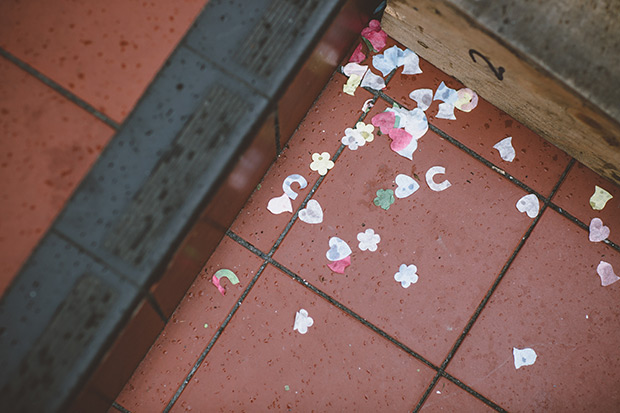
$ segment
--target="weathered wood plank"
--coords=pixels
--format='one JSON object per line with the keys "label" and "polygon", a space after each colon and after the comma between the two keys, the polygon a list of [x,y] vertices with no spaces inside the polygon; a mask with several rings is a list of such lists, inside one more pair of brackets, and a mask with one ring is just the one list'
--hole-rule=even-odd
{"label": "weathered wood plank", "polygon": [[[470,0],[389,0],[381,25],[387,33],[444,71],[478,92],[484,98],[600,174],[620,184],[620,115],[613,115],[619,111],[617,102],[620,84],[606,84],[618,81],[618,66],[607,69],[590,68],[577,71],[574,64],[564,69],[558,69],[566,55],[576,59],[578,64],[587,65],[582,56],[575,52],[576,48],[566,44],[566,40],[544,39],[537,45],[532,41],[538,33],[517,36],[515,26],[508,30],[506,26],[511,20],[521,24],[520,30],[532,30],[544,20],[530,18],[527,14],[518,16],[519,8],[509,1],[496,2],[500,6],[479,7]],[[563,21],[555,21],[562,12],[546,22],[550,26],[538,31],[541,36],[563,36]],[[545,60],[545,47],[554,46],[554,63]],[[601,79],[588,81],[583,79],[575,81],[578,76],[595,76],[597,72],[606,74]],[[508,22],[493,23],[502,14]],[[602,51],[593,47],[594,52],[587,55],[592,58]],[[612,56],[605,64],[613,63],[619,56]],[[503,10],[501,5],[513,8]],[[571,19],[579,17],[573,12]],[[472,17],[475,13],[483,17]],[[573,19],[573,25],[580,25]]]}

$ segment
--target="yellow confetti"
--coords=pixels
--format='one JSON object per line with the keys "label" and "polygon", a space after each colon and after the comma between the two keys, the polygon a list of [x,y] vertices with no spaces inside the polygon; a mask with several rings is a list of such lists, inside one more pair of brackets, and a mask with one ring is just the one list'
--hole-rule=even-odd
{"label": "yellow confetti", "polygon": [[594,194],[590,197],[590,206],[595,210],[602,210],[605,206],[608,201],[614,197],[604,189],[599,187],[600,186],[595,186],[595,190]]}
{"label": "yellow confetti", "polygon": [[343,92],[353,96],[361,81],[361,77],[360,76],[356,74],[352,74],[348,79],[347,83],[343,86]]}

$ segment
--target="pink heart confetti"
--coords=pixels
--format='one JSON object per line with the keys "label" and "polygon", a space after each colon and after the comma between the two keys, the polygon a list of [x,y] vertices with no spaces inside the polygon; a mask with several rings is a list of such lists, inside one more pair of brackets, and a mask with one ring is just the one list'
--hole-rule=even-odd
{"label": "pink heart confetti", "polygon": [[351,258],[352,257],[348,256],[338,261],[335,261],[327,265],[332,271],[337,273],[344,274],[344,270],[351,264]]}
{"label": "pink heart confetti", "polygon": [[600,262],[597,268],[597,272],[600,278],[601,278],[601,282],[602,286],[608,286],[614,283],[620,279],[614,272],[613,267],[608,263],[604,261],[600,261]]}
{"label": "pink heart confetti", "polygon": [[374,116],[371,120],[372,125],[380,128],[381,133],[386,134],[390,133],[391,130],[394,129],[396,115],[392,112],[383,112]]}
{"label": "pink heart confetti", "polygon": [[381,28],[380,22],[377,20],[370,20],[368,27],[364,28],[361,33],[362,37],[366,38],[371,44],[373,48],[377,51],[379,51],[385,47],[387,38],[387,35]]}
{"label": "pink heart confetti", "polygon": [[389,132],[389,136],[392,140],[390,146],[392,150],[396,152],[400,151],[404,149],[408,146],[412,139],[412,135],[403,129],[394,128]]}
{"label": "pink heart confetti", "polygon": [[600,242],[608,238],[610,234],[610,228],[604,225],[602,220],[598,218],[592,218],[589,228],[589,240],[592,242]]}

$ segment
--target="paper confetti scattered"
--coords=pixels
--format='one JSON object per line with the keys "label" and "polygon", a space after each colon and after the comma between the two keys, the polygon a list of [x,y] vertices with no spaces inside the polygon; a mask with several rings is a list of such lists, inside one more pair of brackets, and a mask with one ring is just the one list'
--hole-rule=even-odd
{"label": "paper confetti scattered", "polygon": [[298,194],[291,189],[291,184],[296,183],[300,185],[300,189],[304,189],[308,184],[305,178],[298,174],[292,174],[285,178],[282,187],[284,192],[287,196],[293,200],[297,198]]}
{"label": "paper confetti scattered", "polygon": [[298,215],[300,220],[306,223],[311,224],[317,224],[323,222],[323,211],[318,201],[312,199],[307,202],[306,208],[300,210]]}
{"label": "paper confetti scattered", "polygon": [[512,145],[512,137],[507,137],[494,145],[493,147],[499,151],[501,157],[504,161],[511,162],[514,160],[516,153],[514,148]]}
{"label": "paper confetti scattered", "polygon": [[343,67],[343,73],[348,77],[349,77],[354,74],[358,75],[361,79],[367,71],[369,66],[365,65],[361,65],[357,63],[353,62],[351,62],[344,66]]}
{"label": "paper confetti scattered", "polygon": [[464,112],[469,112],[473,110],[477,105],[479,99],[477,94],[472,90],[468,88],[463,88],[457,91],[457,99],[454,105],[456,108]]}
{"label": "paper confetti scattered", "polygon": [[445,103],[440,103],[438,106],[438,112],[435,117],[441,119],[452,120],[456,120],[456,118],[454,114],[454,106],[450,104],[443,102]]}
{"label": "paper confetti scattered", "polygon": [[365,145],[366,142],[359,132],[355,129],[351,128],[345,128],[345,136],[341,138],[342,144],[346,146],[351,150],[355,151],[361,146]]}
{"label": "paper confetti scattered", "polygon": [[394,279],[401,284],[402,288],[408,288],[412,284],[416,283],[418,281],[417,268],[414,264],[410,265],[403,264],[399,266],[399,271],[394,275]]}
{"label": "paper confetti scattered", "polygon": [[381,25],[379,21],[374,19],[369,22],[368,26],[361,31],[361,36],[369,41],[374,51],[380,51],[385,47],[387,38],[387,34],[381,29]]}
{"label": "paper confetti scattered", "polygon": [[352,251],[346,242],[341,239],[337,237],[331,237],[328,243],[330,248],[326,254],[327,259],[333,262],[341,260],[351,255]]}
{"label": "paper confetti scattered", "polygon": [[446,86],[444,82],[442,81],[435,93],[433,100],[439,100],[450,105],[454,106],[457,101],[458,97],[458,93],[457,91]]}
{"label": "paper confetti scattered", "polygon": [[381,90],[386,87],[384,79],[368,70],[362,79],[360,86],[364,87],[368,87],[375,90]]}
{"label": "paper confetti scattered", "polygon": [[434,176],[438,174],[445,174],[445,168],[441,166],[434,166],[429,169],[426,173],[426,180],[427,184],[431,190],[439,192],[444,190],[450,187],[451,183],[447,180],[445,180],[440,183],[435,183]]}
{"label": "paper confetti scattered", "polygon": [[363,122],[357,122],[355,128],[356,131],[358,131],[362,138],[368,143],[373,141],[374,140],[374,136],[373,134],[374,130],[374,126],[371,124],[366,124]]}
{"label": "paper confetti scattered", "polygon": [[528,194],[519,199],[520,200],[516,203],[516,207],[521,213],[526,212],[529,218],[534,218],[538,215],[539,209],[539,201],[536,195],[532,194]]}
{"label": "paper confetti scattered", "polygon": [[413,90],[408,96],[417,103],[417,107],[423,111],[426,111],[430,106],[433,100],[433,93],[432,89],[423,88],[421,89]]}
{"label": "paper confetti scattered", "polygon": [[418,55],[409,49],[405,49],[399,57],[398,62],[398,66],[403,66],[402,74],[407,75],[411,75],[420,74],[423,72],[419,66],[419,59]]}
{"label": "paper confetti scattered", "polygon": [[377,250],[377,244],[380,242],[381,238],[373,229],[369,228],[362,232],[357,234],[357,239],[359,242],[358,246],[361,251],[365,251],[367,250],[373,252]]}
{"label": "paper confetti scattered", "polygon": [[395,183],[398,185],[395,191],[395,196],[400,199],[405,198],[413,194],[419,189],[420,185],[412,177],[402,174],[398,174],[395,179]]}
{"label": "paper confetti scattered", "polygon": [[358,63],[362,62],[366,57],[362,50],[362,44],[360,43],[356,48],[352,54],[349,60],[349,62],[353,62]]}
{"label": "paper confetti scattered", "polygon": [[284,386],[285,391],[289,391],[290,389],[291,388],[287,385]]}
{"label": "paper confetti scattered", "polygon": [[365,101],[362,107],[362,111],[365,113],[367,113],[374,105],[372,102],[373,99],[372,98]]}
{"label": "paper confetti scattered", "polygon": [[608,286],[614,283],[620,279],[615,273],[611,264],[605,261],[601,261],[597,267],[597,273],[601,279],[602,286]]}
{"label": "paper confetti scattered", "polygon": [[605,206],[608,201],[614,197],[604,189],[598,186],[595,186],[595,190],[594,194],[590,197],[590,205],[593,210],[602,210]]}
{"label": "paper confetti scattered", "polygon": [[238,277],[231,270],[225,269],[220,269],[214,274],[212,278],[212,282],[217,288],[222,295],[225,295],[226,291],[224,287],[220,283],[221,278],[227,278],[233,286],[239,283]]}
{"label": "paper confetti scattered", "polygon": [[374,116],[370,121],[374,126],[379,127],[381,132],[388,135],[393,141],[390,146],[397,154],[412,160],[413,153],[417,148],[417,140],[423,136],[428,130],[428,123],[425,113],[419,108],[415,108],[410,111],[398,107],[394,107]]}
{"label": "paper confetti scattered", "polygon": [[519,369],[520,367],[533,365],[535,363],[537,356],[536,352],[530,348],[519,349],[517,348],[513,348],[514,365],[516,369]]}
{"label": "paper confetti scattered", "polygon": [[353,74],[348,78],[347,82],[343,86],[343,92],[352,96],[354,96],[356,90],[359,86],[361,82],[361,77],[355,74]]}
{"label": "paper confetti scattered", "polygon": [[602,220],[598,218],[593,218],[590,223],[589,228],[589,240],[592,242],[600,242],[608,238],[610,234],[610,228],[604,225]]}
{"label": "paper confetti scattered", "polygon": [[328,170],[332,169],[334,166],[334,162],[330,160],[331,156],[328,152],[324,152],[320,154],[315,152],[312,156],[313,161],[310,165],[310,169],[317,172],[321,175],[326,175]]}
{"label": "paper confetti scattered", "polygon": [[293,330],[297,330],[301,334],[307,334],[308,328],[312,326],[314,321],[309,315],[305,309],[301,309],[296,313]]}
{"label": "paper confetti scattered", "polygon": [[402,74],[412,75],[422,73],[422,71],[419,66],[419,57],[412,51],[408,49],[404,51],[396,46],[394,46],[384,51],[384,53],[373,56],[372,62],[373,66],[383,74],[383,76],[387,76],[391,71],[398,67],[403,66]]}
{"label": "paper confetti scattered", "polygon": [[280,196],[272,198],[268,203],[267,209],[272,213],[277,215],[285,212],[293,212],[291,201],[288,195],[284,194]]}
{"label": "paper confetti scattered", "polygon": [[351,264],[351,258],[352,257],[348,256],[342,259],[331,263],[327,265],[332,271],[337,273],[344,274],[344,270]]}
{"label": "paper confetti scattered", "polygon": [[379,189],[376,193],[377,197],[373,200],[375,205],[380,207],[385,210],[388,210],[395,201],[394,195],[394,191],[390,189],[382,190],[384,189]]}
{"label": "paper confetti scattered", "polygon": [[380,132],[383,134],[388,134],[394,128],[396,116],[395,112],[389,112],[385,111],[375,115],[371,120],[372,125],[376,127],[380,128]]}

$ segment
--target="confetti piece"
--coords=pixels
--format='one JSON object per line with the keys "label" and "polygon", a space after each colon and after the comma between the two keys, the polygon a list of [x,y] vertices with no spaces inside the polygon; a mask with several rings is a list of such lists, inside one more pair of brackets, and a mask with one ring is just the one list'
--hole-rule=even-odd
{"label": "confetti piece", "polygon": [[284,194],[280,196],[272,198],[268,203],[267,209],[272,213],[277,215],[285,212],[293,212],[291,201],[288,195]]}
{"label": "confetti piece", "polygon": [[417,103],[417,107],[423,111],[426,111],[430,106],[433,100],[433,93],[432,89],[423,88],[421,89],[413,90],[408,96]]}
{"label": "confetti piece", "polygon": [[394,127],[396,115],[394,112],[383,112],[374,116],[371,120],[372,125],[376,127],[380,128],[380,132],[383,134],[388,134]]}
{"label": "confetti piece", "polygon": [[297,198],[298,194],[291,189],[291,183],[297,183],[300,185],[300,189],[304,189],[308,184],[305,178],[298,174],[293,174],[286,177],[284,181],[282,187],[284,192],[290,199],[294,200]]}
{"label": "confetti piece", "polygon": [[605,206],[608,201],[614,197],[604,189],[599,187],[600,186],[595,186],[595,191],[590,200],[590,205],[593,210],[602,210]]}
{"label": "confetti piece", "polygon": [[468,88],[462,88],[457,91],[457,99],[454,105],[456,108],[464,112],[469,112],[473,110],[477,106],[479,98],[477,94],[472,90]]}
{"label": "confetti piece", "polygon": [[356,90],[360,84],[361,81],[361,77],[355,74],[353,74],[348,78],[347,82],[343,87],[343,92],[352,96],[354,96]]}
{"label": "confetti piece", "polygon": [[330,248],[326,254],[327,259],[332,262],[339,261],[351,255],[352,251],[346,242],[341,239],[337,237],[331,237],[328,243]]}
{"label": "confetti piece", "polygon": [[407,148],[410,144],[412,140],[412,135],[407,132],[406,130],[402,129],[395,128],[390,131],[388,135],[392,140],[390,147],[394,152],[398,152],[402,151]]}
{"label": "confetti piece", "polygon": [[381,28],[380,22],[374,19],[369,22],[368,26],[361,31],[361,36],[369,41],[375,51],[379,51],[386,46],[387,35]]}
{"label": "confetti piece", "polygon": [[420,185],[412,178],[408,176],[403,174],[398,174],[395,179],[395,183],[398,185],[395,191],[395,196],[400,199],[405,198],[413,194],[419,189]]}
{"label": "confetti piece", "polygon": [[309,317],[308,313],[305,309],[301,309],[296,313],[293,330],[297,330],[301,334],[306,334],[309,327],[313,325],[314,321],[311,317]]}
{"label": "confetti piece", "polygon": [[434,179],[433,179],[435,175],[440,174],[445,174],[445,168],[441,166],[434,166],[429,169],[426,174],[426,181],[430,189],[437,192],[442,191],[450,187],[451,183],[447,180],[445,180],[440,183],[435,183]]}
{"label": "confetti piece", "polygon": [[402,52],[402,50],[396,46],[394,46],[386,50],[385,50],[383,54],[378,54],[373,56],[372,61],[374,67],[381,72],[384,77],[386,76],[393,70],[398,66],[398,57]]}
{"label": "confetti piece", "polygon": [[366,57],[366,56],[362,51],[362,45],[360,42],[352,54],[350,58],[349,62],[359,63],[363,61]]}
{"label": "confetti piece", "polygon": [[351,258],[352,257],[348,256],[343,259],[338,261],[333,262],[327,265],[333,272],[337,273],[344,274],[344,270],[351,264]]}
{"label": "confetti piece", "polygon": [[380,242],[381,238],[378,234],[375,233],[373,229],[369,228],[363,232],[357,234],[357,239],[359,242],[358,246],[361,251],[365,251],[367,250],[373,252],[377,250],[377,244]]}
{"label": "confetti piece", "polygon": [[611,264],[605,261],[601,261],[597,267],[597,273],[601,279],[602,286],[608,286],[614,283],[620,279],[615,273]]}
{"label": "confetti piece", "polygon": [[512,145],[512,137],[507,137],[494,145],[493,147],[499,151],[501,157],[504,161],[511,162],[514,160],[516,153],[514,148]]}
{"label": "confetti piece", "polygon": [[364,76],[368,69],[368,65],[361,65],[357,63],[353,62],[351,62],[344,66],[343,67],[343,73],[348,77],[352,76],[354,74],[358,75],[361,79]]}
{"label": "confetti piece", "polygon": [[364,76],[362,80],[360,85],[363,87],[368,87],[375,90],[381,90],[386,87],[384,79],[368,70]]}
{"label": "confetti piece", "polygon": [[312,199],[307,202],[306,208],[299,211],[299,219],[304,222],[310,224],[317,224],[323,222],[323,211],[318,201]]}
{"label": "confetti piece", "polygon": [[285,391],[289,391],[290,389],[291,388],[287,385],[284,386]]}
{"label": "confetti piece", "polygon": [[513,348],[514,365],[516,369],[519,369],[520,367],[533,365],[537,359],[537,355],[535,351],[531,348],[527,348],[523,349]]}
{"label": "confetti piece", "polygon": [[310,165],[310,169],[317,172],[321,175],[326,175],[328,170],[334,168],[334,162],[330,160],[331,156],[328,152],[324,152],[320,154],[315,152],[312,156],[313,161]]}
{"label": "confetti piece", "polygon": [[456,118],[454,114],[454,106],[451,104],[447,103],[443,102],[445,103],[440,103],[438,106],[438,112],[435,117],[440,119],[455,120],[456,120]]}
{"label": "confetti piece", "polygon": [[375,205],[380,207],[385,210],[388,210],[393,203],[395,202],[393,190],[389,189],[386,190],[380,189],[376,192],[377,197],[373,200]]}
{"label": "confetti piece", "polygon": [[458,99],[458,95],[457,91],[446,86],[444,82],[442,81],[435,93],[433,100],[439,100],[450,105],[454,106]]}
{"label": "confetti piece", "polygon": [[526,212],[530,218],[534,218],[538,215],[539,209],[539,201],[536,195],[532,194],[523,196],[516,204],[516,207],[521,213]]}
{"label": "confetti piece", "polygon": [[362,110],[365,114],[366,113],[375,105],[372,102],[373,98],[366,100],[363,105]]}
{"label": "confetti piece", "polygon": [[357,122],[356,125],[355,130],[358,131],[362,138],[368,143],[373,141],[374,140],[374,136],[373,134],[374,130],[374,126],[370,124],[366,124],[363,122]]}
{"label": "confetti piece", "polygon": [[402,74],[407,75],[412,75],[419,74],[423,73],[419,65],[419,58],[416,53],[409,49],[405,49],[398,57],[397,64],[399,66],[403,66]]}
{"label": "confetti piece", "polygon": [[225,288],[220,283],[221,278],[227,278],[233,286],[239,283],[239,279],[231,270],[225,269],[220,269],[213,275],[212,279],[212,283],[216,286],[220,293],[224,296],[226,292]]}
{"label": "confetti piece", "polygon": [[408,288],[412,284],[416,283],[418,281],[417,268],[414,264],[410,265],[403,264],[399,266],[399,271],[394,275],[394,279],[401,284],[402,288]]}
{"label": "confetti piece", "polygon": [[348,127],[345,131],[345,136],[341,138],[342,144],[346,146],[353,151],[357,150],[360,146],[364,146],[366,142],[361,135],[357,130]]}
{"label": "confetti piece", "polygon": [[598,218],[593,218],[590,223],[589,228],[589,240],[592,242],[600,242],[608,238],[610,234],[610,228],[604,225],[602,220]]}

